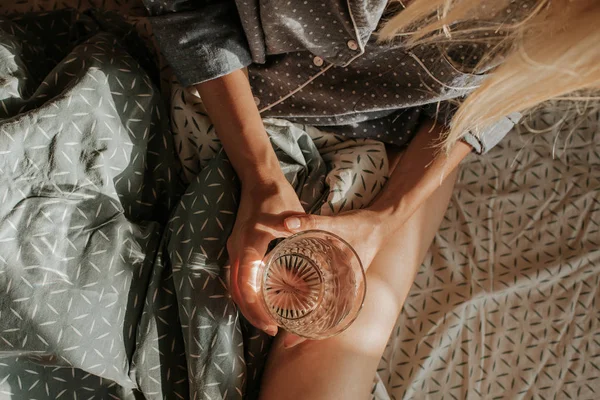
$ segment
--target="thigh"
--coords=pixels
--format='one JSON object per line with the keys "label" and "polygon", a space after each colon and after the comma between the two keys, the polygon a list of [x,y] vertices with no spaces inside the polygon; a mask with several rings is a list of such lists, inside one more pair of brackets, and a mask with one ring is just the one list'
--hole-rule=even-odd
{"label": "thigh", "polygon": [[282,400],[293,399],[329,400],[338,399],[365,399],[370,391],[376,369],[396,320],[411,286],[416,272],[421,264],[445,213],[456,177],[454,172],[444,183],[389,240],[376,257],[367,272],[367,294],[364,306],[357,320],[342,334],[326,340],[305,342],[291,349],[284,349],[278,340],[274,343],[262,381],[261,398]]}

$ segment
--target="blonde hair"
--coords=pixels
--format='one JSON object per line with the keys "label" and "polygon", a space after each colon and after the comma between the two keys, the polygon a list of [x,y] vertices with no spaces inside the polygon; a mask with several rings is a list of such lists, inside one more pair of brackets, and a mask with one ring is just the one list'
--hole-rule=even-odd
{"label": "blonde hair", "polygon": [[[408,43],[413,45],[430,42],[455,42],[463,40],[485,40],[490,51],[483,61],[488,62],[495,57],[502,57],[502,61],[476,89],[466,97],[453,117],[444,144],[447,152],[462,135],[469,131],[477,135],[503,117],[514,112],[524,113],[549,100],[560,99],[599,104],[597,95],[600,88],[600,0],[540,0],[536,1],[494,0],[414,0],[406,8],[392,17],[379,32],[381,40],[388,40],[398,35],[408,36]],[[525,18],[514,18],[518,10]]]}

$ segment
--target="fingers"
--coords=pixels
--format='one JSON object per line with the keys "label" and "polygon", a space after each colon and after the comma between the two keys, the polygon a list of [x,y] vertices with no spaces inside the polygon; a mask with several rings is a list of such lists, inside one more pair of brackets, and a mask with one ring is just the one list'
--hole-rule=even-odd
{"label": "fingers", "polygon": [[264,330],[263,327],[265,324],[261,321],[260,317],[256,316],[245,304],[240,292],[238,282],[239,261],[232,261],[231,266],[229,286],[229,291],[233,300],[237,306],[239,311],[243,314],[246,319],[254,326],[260,329]]}
{"label": "fingers", "polygon": [[236,256],[236,260],[232,263],[230,292],[239,309],[249,322],[256,327],[273,336],[277,333],[277,326],[263,306],[260,296],[260,281],[262,274],[262,259],[267,249],[270,240],[270,236],[265,234],[260,234],[254,236],[251,244],[244,245],[237,249],[231,251],[241,250]]}
{"label": "fingers", "polygon": [[299,232],[309,230],[317,229],[324,230],[328,230],[330,223],[331,217],[326,217],[309,214],[304,215],[298,215],[291,217],[285,218],[284,224],[287,230],[291,232]]}
{"label": "fingers", "polygon": [[[238,308],[238,309],[252,325],[272,336],[277,335],[277,327],[275,323],[271,321],[270,317],[263,308],[261,303],[257,301],[250,303],[246,302],[239,289],[239,273],[237,281],[233,281],[230,290],[232,297]],[[237,269],[240,271],[241,267]]]}
{"label": "fingers", "polygon": [[232,244],[230,239],[227,244],[227,248],[230,260],[230,270],[228,284],[228,288],[231,296],[233,300],[236,304],[239,304],[241,300],[241,296],[237,285],[239,265],[238,258],[235,252],[234,246]]}
{"label": "fingers", "polygon": [[246,248],[243,251],[239,261],[238,278],[238,285],[243,301],[247,304],[253,304],[258,303],[260,286],[259,277],[262,267],[262,258],[264,254],[261,255],[260,251],[253,248]]}
{"label": "fingers", "polygon": [[262,272],[263,265],[262,261],[267,251],[269,243],[274,237],[262,231],[255,231],[250,235],[246,236],[241,242],[241,248],[239,248],[239,258],[238,285],[244,302],[248,304],[255,304],[259,303],[259,293],[260,287],[259,276]]}

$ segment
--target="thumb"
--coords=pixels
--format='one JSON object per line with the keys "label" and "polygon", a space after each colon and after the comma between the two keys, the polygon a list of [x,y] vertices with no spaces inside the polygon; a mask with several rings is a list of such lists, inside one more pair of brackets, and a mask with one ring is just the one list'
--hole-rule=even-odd
{"label": "thumb", "polygon": [[289,217],[284,220],[284,225],[287,230],[291,232],[299,232],[316,229],[323,230],[327,230],[329,223],[328,219],[331,217],[325,217],[314,215],[308,214],[303,215],[297,215]]}

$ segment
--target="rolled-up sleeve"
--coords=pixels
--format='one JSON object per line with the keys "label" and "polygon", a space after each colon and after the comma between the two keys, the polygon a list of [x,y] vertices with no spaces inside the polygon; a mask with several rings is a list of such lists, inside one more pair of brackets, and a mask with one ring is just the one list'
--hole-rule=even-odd
{"label": "rolled-up sleeve", "polygon": [[148,4],[151,0],[145,0],[151,16],[149,17],[155,37],[162,52],[174,71],[179,81],[186,87],[209,80],[214,79],[250,65],[252,60],[246,36],[239,19],[239,15],[234,1],[197,1],[177,2],[178,4],[187,3],[186,7],[166,12],[154,9]]}
{"label": "rolled-up sleeve", "polygon": [[[512,129],[520,120],[522,116],[520,113],[516,112],[503,117],[480,132],[467,132],[460,138],[472,147],[474,152],[478,154],[485,154],[499,143]],[[440,104],[431,104],[423,107],[424,115],[437,121],[436,122],[447,126],[451,126],[453,117],[457,110],[456,104],[448,102],[444,102]]]}
{"label": "rolled-up sleeve", "polygon": [[472,146],[474,151],[479,154],[484,154],[486,153],[500,142],[512,129],[519,121],[523,115],[515,112],[498,120],[497,122],[478,134],[467,132],[461,139]]}

